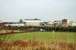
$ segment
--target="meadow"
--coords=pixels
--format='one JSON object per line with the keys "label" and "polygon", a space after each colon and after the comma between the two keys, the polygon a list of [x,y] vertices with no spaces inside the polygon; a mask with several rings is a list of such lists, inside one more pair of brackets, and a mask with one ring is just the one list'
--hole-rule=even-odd
{"label": "meadow", "polygon": [[27,32],[25,33],[18,33],[12,34],[0,35],[0,46],[1,48],[0,49],[5,50],[20,50],[18,49],[23,50],[76,50],[76,32]]}

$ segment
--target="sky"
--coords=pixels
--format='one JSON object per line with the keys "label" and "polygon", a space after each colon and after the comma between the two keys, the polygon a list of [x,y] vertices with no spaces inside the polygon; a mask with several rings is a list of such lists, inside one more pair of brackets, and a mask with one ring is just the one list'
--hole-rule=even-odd
{"label": "sky", "polygon": [[60,20],[66,18],[67,19],[74,20],[75,22],[76,18],[76,0],[0,0],[0,21],[18,21],[20,19],[31,19],[36,18],[47,21],[48,19],[48,21],[53,20]]}

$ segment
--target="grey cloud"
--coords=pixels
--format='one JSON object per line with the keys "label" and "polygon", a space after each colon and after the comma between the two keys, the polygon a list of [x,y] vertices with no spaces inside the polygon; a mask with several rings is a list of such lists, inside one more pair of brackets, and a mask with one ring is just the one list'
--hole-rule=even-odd
{"label": "grey cloud", "polygon": [[58,18],[66,18],[64,17],[69,18],[69,17],[65,17],[67,16],[71,16],[70,17],[71,18],[76,18],[76,13],[75,15],[76,11],[76,0],[0,0],[0,20],[5,19],[6,19],[6,18],[10,20],[11,18],[14,19],[27,18],[31,18],[29,17],[34,18],[38,18],[46,20],[46,17],[48,19],[57,18],[56,16],[60,16]]}

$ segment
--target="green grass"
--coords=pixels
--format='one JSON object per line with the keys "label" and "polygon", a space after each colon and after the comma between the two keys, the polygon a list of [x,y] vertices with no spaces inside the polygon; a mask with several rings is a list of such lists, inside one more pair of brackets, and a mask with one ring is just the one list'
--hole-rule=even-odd
{"label": "green grass", "polygon": [[76,42],[76,33],[74,32],[30,32],[26,33],[19,33],[6,35],[0,35],[0,39],[3,40],[8,41],[6,40],[10,41],[21,40],[37,40],[48,41],[52,40],[50,41],[54,41],[58,40],[56,41],[63,40],[69,42]]}

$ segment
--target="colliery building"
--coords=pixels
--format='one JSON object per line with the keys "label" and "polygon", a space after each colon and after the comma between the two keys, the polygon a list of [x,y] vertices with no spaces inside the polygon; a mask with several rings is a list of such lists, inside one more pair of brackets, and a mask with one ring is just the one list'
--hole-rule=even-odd
{"label": "colliery building", "polygon": [[15,26],[19,27],[24,26],[26,27],[31,26],[41,26],[41,22],[42,23],[44,22],[39,19],[25,19],[23,20],[21,22],[21,20],[18,22],[5,22],[5,26]]}
{"label": "colliery building", "polygon": [[[69,28],[74,27],[72,26],[76,27],[76,23],[74,22],[72,22],[66,19],[61,20],[49,21],[45,22],[39,19],[23,19],[25,20],[20,19],[19,22],[0,22],[0,31],[1,29],[8,30],[16,30],[29,31],[41,31],[39,30],[44,31],[49,31],[47,30],[51,31],[60,29],[61,31],[63,29],[64,31],[64,27],[66,30],[66,28],[71,27]],[[70,30],[72,29],[69,29],[69,31]],[[68,30],[68,29],[67,29],[67,30]]]}

